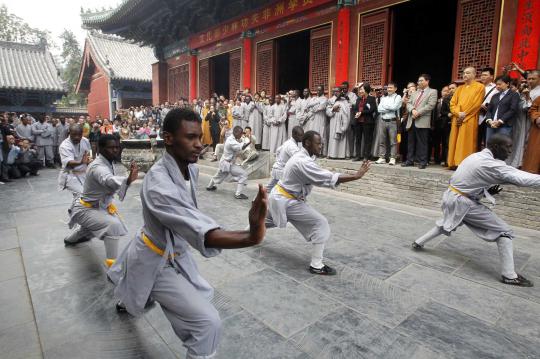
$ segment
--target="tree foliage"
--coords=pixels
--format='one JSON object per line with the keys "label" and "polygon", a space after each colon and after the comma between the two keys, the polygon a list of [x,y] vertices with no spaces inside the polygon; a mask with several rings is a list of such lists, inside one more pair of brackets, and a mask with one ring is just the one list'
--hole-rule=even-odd
{"label": "tree foliage", "polygon": [[64,29],[60,36],[61,44],[61,57],[64,61],[64,65],[61,74],[62,79],[64,80],[68,88],[68,95],[63,98],[61,102],[65,105],[75,102],[79,105],[84,104],[84,96],[75,93],[77,83],[82,60],[82,52],[78,42],[73,32],[67,29]]}
{"label": "tree foliage", "polygon": [[52,39],[49,31],[33,28],[19,17],[10,13],[4,4],[0,6],[0,40],[6,41],[36,44],[44,40],[51,44],[52,44]]}

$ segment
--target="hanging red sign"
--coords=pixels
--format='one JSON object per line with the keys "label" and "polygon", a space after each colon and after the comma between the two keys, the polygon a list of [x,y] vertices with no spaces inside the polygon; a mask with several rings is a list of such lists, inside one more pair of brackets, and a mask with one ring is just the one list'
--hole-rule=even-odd
{"label": "hanging red sign", "polygon": [[519,65],[522,69],[533,69],[537,67],[540,41],[540,0],[519,0],[516,28],[515,32],[512,55],[512,61]]}

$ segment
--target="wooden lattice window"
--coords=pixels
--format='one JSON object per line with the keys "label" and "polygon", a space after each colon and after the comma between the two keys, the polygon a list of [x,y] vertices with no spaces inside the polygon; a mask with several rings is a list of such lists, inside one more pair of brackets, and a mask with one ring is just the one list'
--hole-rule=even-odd
{"label": "wooden lattice window", "polygon": [[209,59],[204,59],[199,61],[199,97],[207,100],[210,96],[210,76]]}
{"label": "wooden lattice window", "polygon": [[387,78],[388,55],[389,41],[389,11],[386,9],[376,13],[366,15],[362,15],[360,22],[359,65],[358,81],[368,82],[373,86],[381,86],[386,82]]}
{"label": "wooden lattice window", "polygon": [[240,90],[241,72],[241,50],[237,48],[237,50],[230,52],[229,65],[229,98],[233,98],[237,90]]}
{"label": "wooden lattice window", "polygon": [[186,64],[181,66],[178,69],[178,94],[179,98],[189,98],[189,66],[190,65]]}
{"label": "wooden lattice window", "polygon": [[311,91],[315,91],[317,86],[323,85],[325,89],[327,88],[329,83],[330,53],[330,43],[331,41],[330,36],[331,26],[326,26],[322,28],[311,30],[310,59],[310,80],[309,82]]}
{"label": "wooden lattice window", "polygon": [[269,95],[273,94],[273,82],[274,60],[274,44],[273,40],[271,40],[266,42],[258,44],[257,49],[257,55],[256,80],[256,90],[259,92],[264,90]]}
{"label": "wooden lattice window", "polygon": [[455,49],[453,75],[454,79],[458,79],[462,70],[468,66],[472,66],[478,69],[488,66],[494,67],[495,61],[500,10],[500,0],[460,0],[458,7],[458,14],[456,30],[456,44]]}

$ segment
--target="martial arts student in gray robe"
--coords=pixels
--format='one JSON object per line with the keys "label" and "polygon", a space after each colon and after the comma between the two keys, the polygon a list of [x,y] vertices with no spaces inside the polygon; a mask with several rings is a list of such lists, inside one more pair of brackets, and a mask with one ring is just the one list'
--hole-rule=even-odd
{"label": "martial arts student in gray robe", "polygon": [[317,96],[311,97],[308,103],[308,115],[306,121],[304,125],[304,131],[316,131],[322,135],[323,146],[323,150],[322,154],[326,156],[328,150],[327,133],[328,123],[328,119],[326,115],[326,110],[328,99],[324,94],[324,86],[317,86]]}
{"label": "martial arts student in gray robe", "polygon": [[340,88],[334,88],[334,95],[328,102],[326,110],[326,115],[330,118],[329,127],[328,151],[327,155],[329,158],[342,159],[348,157],[349,153],[347,133],[349,130],[351,110],[350,103],[343,95]]}
{"label": "martial arts student in gray robe", "polygon": [[295,126],[292,130],[292,136],[279,147],[276,154],[276,159],[272,167],[271,173],[271,177],[270,181],[267,185],[266,189],[269,194],[271,191],[281,178],[286,164],[291,157],[297,152],[301,150],[301,143],[304,133],[304,129],[300,126]]}
{"label": "martial arts student in gray robe", "polygon": [[34,142],[34,137],[32,134],[32,126],[30,125],[30,121],[28,117],[26,115],[22,115],[25,116],[21,118],[21,122],[20,124],[16,126],[16,133],[18,138],[21,139],[26,139],[30,141],[30,142]]}
{"label": "martial arts student in gray robe", "polygon": [[263,132],[261,144],[261,148],[264,150],[270,150],[270,137],[271,125],[270,121],[273,116],[273,99],[268,99],[269,103],[263,105]]}
{"label": "martial arts student in gray robe", "polygon": [[60,144],[68,137],[70,124],[66,123],[66,122],[65,118],[61,117],[55,129],[57,133],[58,141],[59,145]]}
{"label": "martial arts student in gray robe", "polygon": [[366,161],[355,174],[344,174],[334,173],[320,167],[316,161],[316,155],[320,154],[322,143],[320,134],[314,131],[308,131],[303,135],[302,149],[292,156],[285,166],[282,177],[272,190],[269,196],[268,214],[266,224],[267,228],[277,227],[284,229],[289,221],[303,236],[305,240],[312,243],[311,260],[309,271],[314,274],[333,275],[337,272],[323,263],[323,253],[325,244],[330,238],[330,228],[326,218],[306,203],[306,199],[314,186],[334,188],[339,184],[360,179],[369,169],[370,163]]}
{"label": "martial arts student in gray robe", "polygon": [[54,130],[53,126],[49,122],[49,116],[45,116],[40,118],[40,120],[32,125],[32,133],[38,152],[38,159],[43,162],[44,162],[47,167],[54,168],[53,138],[53,134]]}
{"label": "martial arts student in gray robe", "polygon": [[272,116],[270,119],[271,128],[270,126],[270,152],[275,154],[278,147],[282,145],[286,140],[287,133],[286,129],[287,111],[286,104],[281,101],[281,96],[277,95],[275,97],[275,102],[272,106]]}
{"label": "martial arts student in gray robe", "polygon": [[251,143],[250,141],[246,142],[242,142],[243,129],[239,126],[233,127],[233,134],[226,139],[224,146],[223,154],[220,159],[218,172],[211,179],[206,189],[209,191],[214,191],[217,189],[216,185],[221,183],[230,176],[234,179],[233,180],[238,182],[235,197],[237,199],[247,199],[248,197],[242,193],[247,184],[248,174],[241,166],[235,163],[237,156],[239,156],[243,150],[247,148]]}
{"label": "martial arts student in gray robe", "polygon": [[187,349],[187,359],[213,358],[218,347],[222,330],[219,314],[211,302],[214,290],[199,272],[191,252],[192,248],[206,257],[216,256],[224,249],[244,248],[260,244],[264,238],[267,201],[266,192],[261,186],[249,212],[249,230],[239,231],[226,231],[214,220],[199,210],[197,205],[196,190],[199,170],[195,164],[203,147],[200,140],[202,131],[199,116],[189,109],[173,109],[167,114],[162,127],[166,151],[161,159],[153,165],[146,175],[140,193],[144,223],[141,229],[122,252],[114,266],[108,272],[109,278],[116,284],[115,295],[121,302],[117,306],[118,311],[123,308],[133,315],[141,315],[150,296],[158,302],[176,334]]}
{"label": "martial arts student in gray robe", "polygon": [[287,130],[288,138],[292,138],[292,132],[293,128],[299,125],[299,121],[297,116],[298,109],[302,102],[299,99],[299,90],[289,91],[289,97],[290,95],[289,101],[287,107],[287,115],[288,119]]}
{"label": "martial arts student in gray robe", "polygon": [[252,133],[255,137],[256,141],[256,145],[261,145],[263,120],[262,115],[262,109],[259,103],[251,100],[251,97],[247,96],[246,99],[246,109],[248,120],[248,126],[252,129]]}
{"label": "martial arts student in gray robe", "polygon": [[116,136],[107,134],[100,137],[99,142],[100,153],[88,167],[82,193],[79,200],[74,202],[71,211],[70,228],[77,224],[81,227],[63,240],[69,246],[88,240],[94,237],[104,241],[106,254],[105,264],[110,267],[116,258],[118,249],[118,237],[127,235],[127,229],[120,217],[113,202],[113,197],[116,192],[122,201],[130,184],[137,179],[138,172],[136,162],[131,162],[130,174],[126,177],[116,175],[113,163],[118,159],[120,152],[120,143]]}
{"label": "martial arts student in gray robe", "polygon": [[309,88],[308,90],[307,88],[303,90],[303,98],[298,98],[296,101],[296,118],[298,122],[298,125],[304,127],[304,125],[307,121],[309,112],[308,113],[308,108],[307,106],[311,98]]}
{"label": "martial arts student in gray robe", "polygon": [[233,128],[237,126],[244,128],[243,125],[245,113],[244,112],[244,108],[241,103],[240,100],[237,100],[235,105],[234,105],[232,110],[233,124]]}
{"label": "martial arts student in gray robe", "polygon": [[63,140],[59,147],[59,151],[62,168],[58,177],[58,190],[64,190],[66,189],[72,192],[74,201],[78,199],[83,191],[83,186],[85,181],[87,166],[92,161],[91,152],[91,146],[89,140],[82,136],[83,130],[81,124],[74,124],[70,126],[69,137]]}
{"label": "martial arts student in gray robe", "polygon": [[525,148],[527,142],[528,136],[532,122],[529,117],[528,114],[530,107],[524,95],[521,95],[520,102],[518,108],[518,112],[515,117],[515,120],[513,124],[512,135],[513,148],[510,156],[505,162],[515,168],[520,168],[522,165]]}
{"label": "martial arts student in gray robe", "polygon": [[492,195],[500,192],[499,184],[510,184],[527,187],[540,187],[540,175],[531,174],[507,165],[504,161],[508,158],[512,148],[512,139],[504,134],[495,134],[488,141],[486,149],[468,156],[458,167],[451,179],[449,186],[442,199],[442,206],[443,218],[437,221],[435,227],[411,244],[414,250],[419,250],[423,249],[424,244],[442,234],[449,236],[458,227],[464,224],[475,234],[485,241],[497,243],[501,263],[502,283],[521,286],[534,286],[531,282],[515,272],[512,242],[514,235],[511,228],[489,208],[479,201],[484,195],[491,203],[495,203]]}

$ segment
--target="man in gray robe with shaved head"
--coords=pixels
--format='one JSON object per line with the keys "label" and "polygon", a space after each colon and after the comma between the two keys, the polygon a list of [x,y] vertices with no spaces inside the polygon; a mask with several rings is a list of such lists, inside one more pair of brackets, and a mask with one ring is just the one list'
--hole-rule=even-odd
{"label": "man in gray robe with shaved head", "polygon": [[141,315],[150,296],[158,302],[177,335],[187,349],[187,359],[201,359],[214,357],[219,343],[222,329],[218,312],[211,303],[213,289],[200,274],[190,250],[194,249],[206,257],[217,256],[221,250],[248,247],[259,244],[265,235],[266,193],[261,186],[249,212],[249,230],[239,231],[226,231],[214,220],[198,208],[196,194],[198,171],[196,163],[203,148],[200,140],[202,131],[199,116],[189,109],[173,109],[164,117],[163,134],[166,150],[162,158],[154,164],[145,177],[141,191],[141,197],[144,225],[124,250],[108,273],[109,277],[116,285],[115,294],[121,302],[117,306],[118,310],[123,308],[133,315]]}
{"label": "man in gray robe with shaved head", "polygon": [[442,234],[449,236],[458,227],[464,224],[479,237],[485,241],[497,243],[501,264],[502,282],[506,284],[529,287],[533,286],[533,283],[515,272],[512,241],[514,237],[512,229],[490,209],[479,201],[484,195],[493,205],[495,202],[492,196],[500,192],[499,184],[510,184],[527,187],[540,187],[540,175],[531,174],[507,165],[504,161],[508,158],[512,148],[512,140],[506,135],[496,134],[489,139],[486,149],[468,156],[459,166],[450,180],[449,186],[443,196],[442,203],[443,218],[436,222],[436,226],[414,242],[412,246],[414,250],[422,250],[426,243]]}

